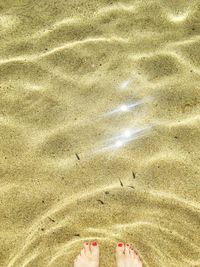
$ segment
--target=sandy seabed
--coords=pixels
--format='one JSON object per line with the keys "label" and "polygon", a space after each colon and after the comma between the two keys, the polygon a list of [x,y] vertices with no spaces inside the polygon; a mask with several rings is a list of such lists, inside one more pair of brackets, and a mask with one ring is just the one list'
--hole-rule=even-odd
{"label": "sandy seabed", "polygon": [[184,0],[123,1],[99,0],[34,0],[0,0],[0,204],[0,267],[71,267],[74,259],[79,253],[83,241],[97,240],[101,248],[101,267],[115,267],[114,249],[117,241],[130,242],[140,254],[145,267],[177,267],[200,266],[200,90],[200,2]]}

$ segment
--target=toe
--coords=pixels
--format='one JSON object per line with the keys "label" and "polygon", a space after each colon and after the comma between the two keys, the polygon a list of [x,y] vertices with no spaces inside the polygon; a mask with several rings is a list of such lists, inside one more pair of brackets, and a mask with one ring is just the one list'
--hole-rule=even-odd
{"label": "toe", "polygon": [[142,262],[139,258],[139,256],[137,260],[137,265],[138,267],[142,267]]}
{"label": "toe", "polygon": [[117,256],[120,256],[124,254],[124,244],[120,242],[120,243],[117,244],[116,253]]}
{"label": "toe", "polygon": [[83,246],[84,246],[86,256],[87,255],[89,255],[91,253],[90,250],[89,242],[84,242]]}
{"label": "toe", "polygon": [[96,241],[93,241],[91,244],[91,248],[90,246],[91,250],[91,253],[94,255],[98,256],[99,254],[99,247]]}
{"label": "toe", "polygon": [[140,259],[137,251],[134,251],[134,254],[136,259]]}
{"label": "toe", "polygon": [[75,259],[74,262],[74,267],[77,267],[77,259]]}
{"label": "toe", "polygon": [[76,259],[76,262],[79,262],[80,261],[82,256],[79,254]]}
{"label": "toe", "polygon": [[125,248],[125,255],[130,255],[130,244],[128,243],[126,243]]}
{"label": "toe", "polygon": [[138,252],[133,249],[131,249],[131,254],[132,254],[134,259],[137,263],[137,265],[138,267],[142,267],[142,262],[138,253]]}
{"label": "toe", "polygon": [[130,250],[133,255],[136,256],[137,254],[136,250],[132,247],[134,246],[131,246]]}
{"label": "toe", "polygon": [[80,255],[83,256],[85,256],[85,249],[83,248],[82,247]]}
{"label": "toe", "polygon": [[89,248],[89,242],[85,241],[83,244],[83,245],[85,248],[85,249]]}
{"label": "toe", "polygon": [[134,250],[133,250],[131,246],[130,250],[130,254],[133,259],[135,256]]}

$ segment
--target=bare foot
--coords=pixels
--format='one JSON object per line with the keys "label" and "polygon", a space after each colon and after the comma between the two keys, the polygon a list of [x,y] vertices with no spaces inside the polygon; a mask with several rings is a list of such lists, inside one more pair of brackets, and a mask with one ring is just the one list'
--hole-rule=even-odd
{"label": "bare foot", "polygon": [[84,242],[83,246],[85,247],[81,249],[81,253],[78,255],[74,261],[74,267],[99,267],[99,247],[97,243],[95,241],[90,244],[88,242]]}
{"label": "bare foot", "polygon": [[118,243],[118,245],[116,249],[116,259],[117,267],[141,267],[143,266],[141,261],[139,257],[135,251],[132,248],[129,243],[125,245],[122,243]]}

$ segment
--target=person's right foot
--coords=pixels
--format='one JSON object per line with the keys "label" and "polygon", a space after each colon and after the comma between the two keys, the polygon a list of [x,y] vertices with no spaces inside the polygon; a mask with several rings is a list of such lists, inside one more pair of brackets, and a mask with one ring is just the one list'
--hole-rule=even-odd
{"label": "person's right foot", "polygon": [[141,267],[143,266],[141,261],[139,257],[135,251],[132,248],[129,244],[124,245],[123,243],[118,243],[116,250],[116,259],[117,267]]}

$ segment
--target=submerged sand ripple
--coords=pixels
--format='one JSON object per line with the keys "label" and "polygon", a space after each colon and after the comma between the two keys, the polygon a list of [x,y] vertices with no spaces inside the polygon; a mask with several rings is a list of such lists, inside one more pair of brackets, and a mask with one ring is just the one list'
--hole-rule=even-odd
{"label": "submerged sand ripple", "polygon": [[[32,1],[24,0],[13,3],[7,1],[1,2],[0,13],[0,152],[0,173],[1,177],[0,192],[0,238],[0,266],[15,267],[72,266],[73,259],[79,252],[82,241],[95,239],[99,241],[102,249],[102,267],[114,266],[114,247],[117,241],[131,242],[140,254],[145,266],[154,267],[177,267],[200,266],[200,163],[200,112],[200,48],[200,25],[199,21],[200,7],[198,1],[106,1]],[[121,134],[124,130],[148,126],[152,129],[129,142],[126,146],[104,151],[98,150],[102,144]],[[141,104],[127,112],[104,116],[123,104],[136,102],[141,100]]]}

